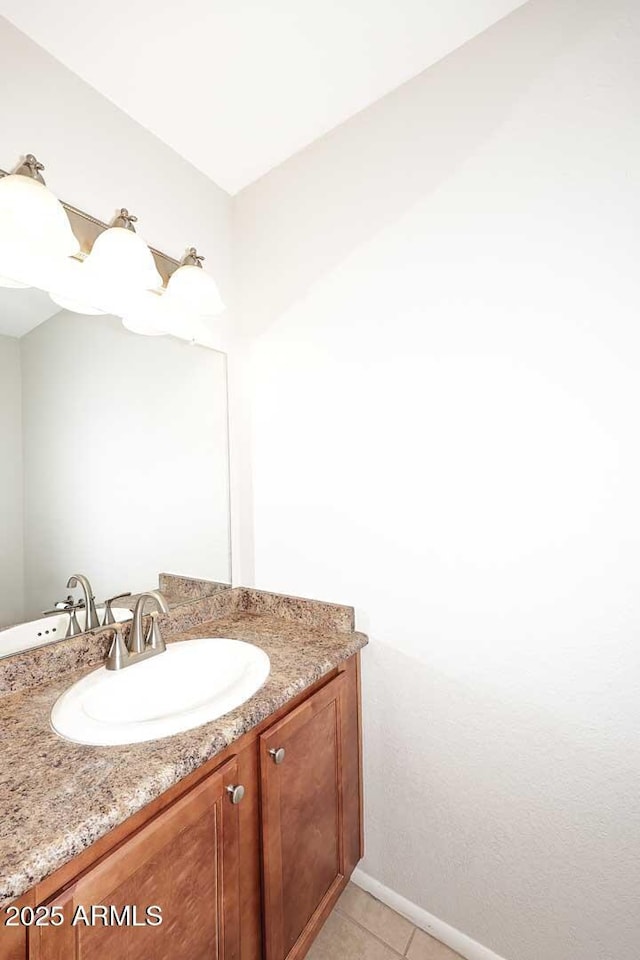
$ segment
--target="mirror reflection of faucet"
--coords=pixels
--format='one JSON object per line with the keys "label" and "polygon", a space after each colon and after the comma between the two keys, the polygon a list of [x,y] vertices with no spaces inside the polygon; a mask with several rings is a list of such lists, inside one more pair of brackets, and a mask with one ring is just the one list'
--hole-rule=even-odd
{"label": "mirror reflection of faucet", "polygon": [[84,609],[84,601],[73,602],[73,598],[69,597],[66,602],[60,602],[56,604],[54,608],[43,612],[43,616],[47,617],[67,613],[69,618],[65,635],[65,639],[76,636],[82,633],[83,629],[80,625],[77,618],[76,611]]}
{"label": "mirror reflection of faucet", "polygon": [[102,625],[105,626],[113,624],[117,622],[112,609],[112,604],[116,601],[132,596],[131,591],[130,591],[111,597],[105,601],[104,614]]}
{"label": "mirror reflection of faucet", "polygon": [[83,589],[85,617],[84,631],[88,631],[100,626],[99,620],[95,604],[95,597],[88,578],[82,574],[75,574],[70,577],[67,583],[67,588],[74,588],[79,585]]}
{"label": "mirror reflection of faucet", "polygon": [[[72,589],[80,586],[83,592],[83,598],[76,602],[70,593],[65,600],[57,601],[51,610],[43,611],[43,616],[51,616],[65,613],[69,615],[65,639],[75,636],[102,626],[108,626],[120,621],[130,619],[132,615],[129,610],[113,610],[113,603],[131,596],[131,591],[121,593],[106,600],[104,606],[96,607],[94,591],[87,576],[82,574],[75,574],[68,579],[67,587]],[[82,615],[78,618],[79,610]]]}

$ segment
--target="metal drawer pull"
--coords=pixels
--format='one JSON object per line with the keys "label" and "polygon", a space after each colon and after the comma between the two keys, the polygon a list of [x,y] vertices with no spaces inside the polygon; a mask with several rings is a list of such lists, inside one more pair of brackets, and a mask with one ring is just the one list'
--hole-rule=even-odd
{"label": "metal drawer pull", "polygon": [[277,765],[281,764],[285,758],[285,749],[281,747],[276,749],[270,749],[269,753],[272,757],[274,761]]}
{"label": "metal drawer pull", "polygon": [[245,794],[245,789],[243,785],[231,785],[226,787],[227,793],[229,794],[230,802],[235,805],[240,803],[243,798]]}

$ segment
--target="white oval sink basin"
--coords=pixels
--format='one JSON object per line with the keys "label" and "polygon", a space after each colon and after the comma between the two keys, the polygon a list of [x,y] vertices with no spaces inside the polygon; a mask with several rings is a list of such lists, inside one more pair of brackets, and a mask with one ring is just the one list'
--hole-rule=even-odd
{"label": "white oval sink basin", "polygon": [[51,712],[51,723],[55,732],[72,741],[95,745],[112,745],[134,743],[157,739],[188,730],[214,720],[244,703],[265,683],[270,671],[270,659],[263,650],[249,643],[228,638],[200,638],[167,645],[166,652],[117,671],[108,671],[104,666],[85,676],[58,698]]}

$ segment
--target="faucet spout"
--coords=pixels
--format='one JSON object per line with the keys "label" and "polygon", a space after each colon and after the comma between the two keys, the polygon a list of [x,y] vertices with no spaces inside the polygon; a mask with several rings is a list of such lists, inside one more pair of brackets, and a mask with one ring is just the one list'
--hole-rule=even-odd
{"label": "faucet spout", "polygon": [[[154,603],[157,611],[166,614],[170,612],[164,595],[159,590],[153,590],[144,593],[139,596],[135,606],[132,625],[129,640],[129,650],[131,654],[139,654],[145,651],[146,644],[146,640],[143,629],[142,622],[147,600]],[[154,635],[154,641],[159,635],[156,628],[152,631]],[[159,648],[157,652],[162,652]]]}

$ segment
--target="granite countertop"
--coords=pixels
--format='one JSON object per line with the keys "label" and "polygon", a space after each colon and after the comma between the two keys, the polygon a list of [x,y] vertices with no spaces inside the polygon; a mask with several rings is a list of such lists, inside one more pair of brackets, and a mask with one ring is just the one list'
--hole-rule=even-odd
{"label": "granite countertop", "polygon": [[350,611],[346,608],[304,602],[242,589],[228,591],[214,619],[202,619],[213,612],[206,601],[191,605],[189,616],[175,619],[174,626],[180,629],[167,639],[175,642],[199,636],[224,636],[248,641],[264,649],[272,660],[269,680],[248,702],[214,722],[171,737],[134,745],[106,747],[81,746],[59,738],[50,728],[49,713],[57,697],[82,675],[95,668],[103,655],[104,641],[92,665],[74,663],[74,672],[54,673],[54,678],[22,687],[0,697],[0,726],[3,736],[0,801],[3,814],[0,829],[0,906],[14,900],[218,753],[365,645],[368,638],[353,630],[353,613],[336,621],[325,610]]}

